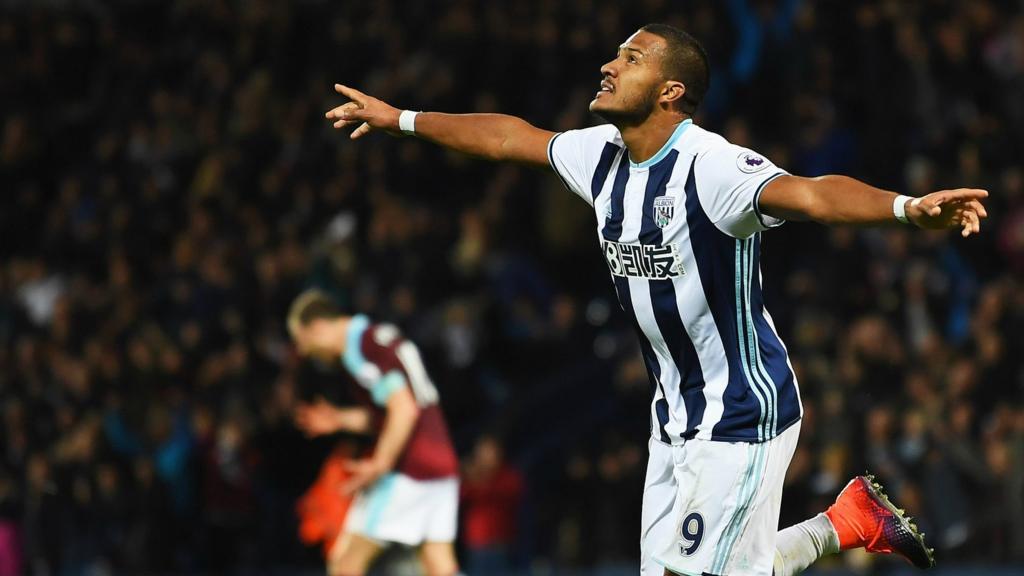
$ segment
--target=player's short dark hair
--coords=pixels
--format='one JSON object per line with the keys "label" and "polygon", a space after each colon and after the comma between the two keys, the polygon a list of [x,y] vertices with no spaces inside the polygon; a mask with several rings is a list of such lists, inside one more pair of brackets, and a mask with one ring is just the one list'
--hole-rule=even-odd
{"label": "player's short dark hair", "polygon": [[694,114],[702,101],[709,87],[710,77],[709,59],[702,45],[693,37],[687,33],[670,25],[659,23],[652,23],[642,27],[641,30],[660,37],[666,42],[667,47],[664,55],[662,68],[667,80],[676,80],[683,83],[686,89],[680,105],[681,110],[690,115]]}
{"label": "player's short dark hair", "polygon": [[311,322],[318,319],[333,319],[343,315],[341,308],[331,297],[321,290],[311,289],[305,291],[297,297],[290,307],[288,318],[289,327],[299,327],[306,326]]}

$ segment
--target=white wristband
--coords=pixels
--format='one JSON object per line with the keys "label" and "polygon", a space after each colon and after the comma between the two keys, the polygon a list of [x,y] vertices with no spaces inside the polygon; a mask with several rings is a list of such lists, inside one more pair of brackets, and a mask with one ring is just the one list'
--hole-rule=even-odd
{"label": "white wristband", "polygon": [[411,135],[415,135],[415,119],[419,112],[408,110],[404,110],[400,113],[399,120],[399,128],[404,134]]}
{"label": "white wristband", "polygon": [[912,200],[912,197],[904,195],[898,195],[893,202],[893,212],[896,219],[900,222],[905,224],[910,223],[906,215],[906,202]]}

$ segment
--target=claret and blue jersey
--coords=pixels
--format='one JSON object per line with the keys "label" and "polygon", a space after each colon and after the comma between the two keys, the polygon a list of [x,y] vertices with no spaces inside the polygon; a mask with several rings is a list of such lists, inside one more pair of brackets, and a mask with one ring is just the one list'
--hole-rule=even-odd
{"label": "claret and blue jersey", "polygon": [[617,129],[609,124],[555,135],[548,145],[549,162],[568,188],[595,208],[598,235],[622,307],[637,329],[652,390],[651,418],[653,438],[665,443],[680,444],[690,438],[753,442],[769,440],[800,419],[802,412],[796,379],[785,348],[762,301],[760,258],[760,232],[783,223],[758,211],[758,198],[768,182],[786,173],[765,158],[687,121],[682,122],[659,152],[643,163],[632,162]]}
{"label": "claret and blue jersey", "polygon": [[397,390],[408,387],[419,408],[416,423],[394,470],[419,481],[458,476],[458,462],[440,406],[438,392],[426,370],[417,347],[403,336],[394,325],[373,323],[364,315],[352,316],[348,327],[345,351],[341,358],[342,365],[352,376],[356,384],[353,388],[357,400],[372,412],[375,425],[379,428],[383,425],[388,400]]}

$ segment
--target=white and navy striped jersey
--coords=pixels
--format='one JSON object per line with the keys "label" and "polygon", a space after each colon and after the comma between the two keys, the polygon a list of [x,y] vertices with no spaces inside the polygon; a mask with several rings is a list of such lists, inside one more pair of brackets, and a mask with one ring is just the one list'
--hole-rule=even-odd
{"label": "white and navy striped jersey", "polygon": [[651,421],[653,438],[677,445],[690,438],[730,441],[760,442],[773,438],[803,416],[796,379],[785,348],[763,303],[759,259],[761,231],[783,223],[758,211],[758,197],[768,182],[786,173],[758,154],[730,142],[685,120],[657,154],[643,163],[632,162],[616,127],[607,125],[555,134],[548,146],[549,161],[566,186],[595,208],[598,234],[622,308],[636,327],[652,390]]}

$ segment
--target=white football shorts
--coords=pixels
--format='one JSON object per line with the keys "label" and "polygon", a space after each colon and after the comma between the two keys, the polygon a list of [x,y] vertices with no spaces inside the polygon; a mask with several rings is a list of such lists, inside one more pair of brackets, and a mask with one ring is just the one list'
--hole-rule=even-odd
{"label": "white football shorts", "polygon": [[641,546],[641,576],[662,576],[665,568],[680,575],[697,576],[708,574],[719,576],[772,576],[784,477],[797,444],[800,426],[799,420],[773,439],[762,443],[726,442],[692,439],[679,446],[666,445],[652,438],[643,500]]}
{"label": "white football shorts", "polygon": [[426,542],[454,542],[456,535],[459,492],[459,478],[451,477],[429,480],[417,480],[403,474],[393,472],[383,476],[356,496],[347,514],[344,533],[357,534],[380,543],[398,543],[413,546]]}

